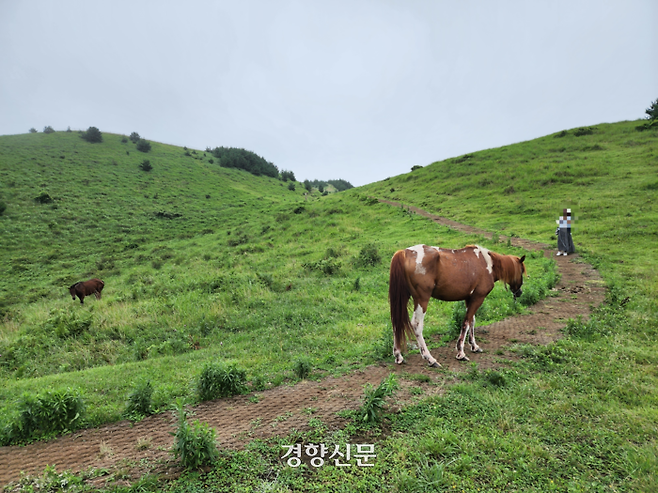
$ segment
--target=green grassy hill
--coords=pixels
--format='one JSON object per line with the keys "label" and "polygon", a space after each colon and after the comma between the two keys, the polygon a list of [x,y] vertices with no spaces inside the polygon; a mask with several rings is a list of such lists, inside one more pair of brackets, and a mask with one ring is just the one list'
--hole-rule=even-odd
{"label": "green grassy hill", "polygon": [[658,298],[658,267],[656,261],[656,245],[658,241],[658,143],[655,130],[637,131],[638,122],[622,122],[564,131],[527,142],[473,153],[431,164],[421,169],[359,188],[361,193],[414,205],[461,222],[499,233],[554,243],[555,221],[564,208],[571,208],[575,216],[573,235],[579,251],[593,253],[599,261],[606,261],[604,276],[619,276],[635,288],[641,289],[654,299]]}
{"label": "green grassy hill", "polygon": [[[152,142],[152,150],[147,153],[138,152],[133,143],[117,135],[105,134],[103,143],[89,144],[76,133],[59,132],[50,134],[33,134],[1,137],[0,144],[2,159],[0,199],[8,205],[2,219],[2,250],[12,258],[3,257],[2,274],[11,275],[14,288],[6,292],[0,304],[5,309],[19,297],[31,301],[50,296],[58,297],[57,290],[85,277],[118,273],[122,261],[150,251],[148,247],[171,240],[191,238],[239,227],[244,224],[243,210],[268,217],[272,207],[301,200],[302,190],[291,192],[282,182],[211,164],[213,155]],[[141,170],[140,165],[146,158],[154,169],[147,172]]]}
{"label": "green grassy hill", "polygon": [[[281,491],[324,490],[401,491],[455,490],[474,491],[650,491],[658,487],[651,473],[656,467],[658,429],[657,352],[656,199],[658,179],[658,131],[637,132],[633,121],[559,133],[535,140],[442,161],[404,175],[324,197],[317,194],[305,199],[301,183],[294,192],[279,180],[221,168],[202,152],[153,143],[151,152],[143,154],[121,136],[104,134],[104,143],[90,144],[73,133],[36,134],[0,137],[0,201],[8,205],[0,218],[0,432],[5,443],[22,395],[35,395],[47,388],[77,388],[87,404],[86,426],[120,419],[128,396],[140,383],[151,381],[155,410],[169,409],[176,396],[195,403],[198,376],[208,364],[236,365],[246,371],[249,389],[261,389],[295,379],[292,368],[303,356],[318,377],[391,357],[387,298],[388,260],[396,250],[422,242],[454,248],[477,242],[507,254],[515,250],[442,227],[402,209],[378,203],[372,197],[398,201],[499,233],[554,243],[555,220],[565,206],[575,210],[575,247],[600,270],[611,290],[607,301],[589,323],[570,322],[564,339],[545,348],[518,347],[519,364],[495,378],[474,368],[442,397],[426,399],[390,418],[390,433],[381,436],[376,474],[326,468],[313,474],[297,475],[281,466],[274,448],[263,457],[230,456],[252,473],[237,478],[221,476],[220,489],[253,490],[267,486],[262,477],[277,477]],[[443,343],[453,337],[454,304],[436,302],[426,319],[426,335],[441,334]],[[73,301],[66,290],[71,283],[96,276],[106,281],[102,300]],[[527,260],[532,275],[523,292],[544,289],[553,267],[538,254]],[[507,314],[521,311],[498,286],[487,300]],[[170,485],[172,491],[193,491],[195,483],[187,477],[183,486]],[[147,158],[154,168],[147,173],[138,167]]]}
{"label": "green grassy hill", "polygon": [[[52,386],[79,388],[90,404],[89,425],[120,419],[128,393],[143,380],[153,380],[155,409],[167,409],[178,395],[196,401],[195,381],[205,365],[218,363],[235,364],[246,370],[254,388],[276,385],[291,378],[294,362],[304,354],[320,372],[345,371],[358,364],[374,363],[382,338],[389,344],[387,294],[388,260],[399,247],[442,239],[456,247],[476,240],[401,211],[347,194],[304,196],[303,186],[290,191],[287,183],[210,163],[211,155],[155,143],[149,153],[138,152],[129,140],[105,133],[103,143],[88,143],[72,132],[1,137],[0,146],[2,157],[0,200],[8,205],[0,220],[0,376],[4,382],[0,400],[6,416],[15,416],[18,396]],[[73,282],[99,276],[105,283],[102,300],[72,301],[67,289]],[[450,318],[450,305],[435,313],[435,329]],[[153,170],[141,171],[139,163],[148,158]],[[542,271],[550,268],[538,258],[530,260]]]}

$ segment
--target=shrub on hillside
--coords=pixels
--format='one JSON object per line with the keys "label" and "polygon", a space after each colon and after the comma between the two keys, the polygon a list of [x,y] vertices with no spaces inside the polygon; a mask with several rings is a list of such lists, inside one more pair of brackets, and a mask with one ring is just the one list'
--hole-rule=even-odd
{"label": "shrub on hillside", "polygon": [[5,202],[1,201],[0,202],[0,216],[2,216],[6,210],[7,206]]}
{"label": "shrub on hillside", "polygon": [[306,379],[310,375],[312,368],[310,361],[307,358],[303,357],[296,360],[293,365],[293,371],[296,376],[300,379]]}
{"label": "shrub on hillside", "polygon": [[241,393],[244,389],[246,380],[246,372],[234,366],[214,365],[207,365],[202,372],[199,378],[197,390],[200,401],[206,401],[229,396]]}
{"label": "shrub on hillside", "polygon": [[267,161],[258,155],[250,151],[239,148],[216,147],[212,152],[213,156],[218,159],[220,166],[227,168],[236,168],[244,170],[257,176],[263,175],[275,178],[279,178],[279,169],[272,163]]}
{"label": "shrub on hillside", "polygon": [[290,182],[288,186],[288,190],[293,191],[295,191],[296,187],[295,188],[295,184],[294,182]]}
{"label": "shrub on hillside", "polygon": [[147,159],[143,160],[139,167],[140,167],[140,169],[147,172],[151,170],[152,170],[152,165],[150,164],[150,160],[145,160]]}
{"label": "shrub on hillside", "polygon": [[124,415],[131,419],[138,419],[153,413],[152,406],[152,398],[153,388],[150,382],[146,381],[138,385],[129,396]]}
{"label": "shrub on hillside", "polygon": [[318,271],[323,273],[327,275],[334,275],[340,273],[341,264],[340,260],[333,258],[326,258],[313,262],[309,262],[302,264],[304,268],[313,271]]}
{"label": "shrub on hillside", "polygon": [[377,265],[381,263],[381,255],[379,254],[377,246],[372,243],[370,243],[363,246],[358,255],[357,260],[357,265],[363,267],[372,267]]}
{"label": "shrub on hillside", "polygon": [[51,311],[43,326],[47,332],[51,332],[61,338],[72,337],[76,337],[89,329],[92,324],[92,317],[90,313],[81,314],[60,309]]}
{"label": "shrub on hillside", "polygon": [[30,128],[29,132],[32,133],[37,133],[37,130],[33,127],[31,128]]}
{"label": "shrub on hillside", "polygon": [[129,139],[134,143],[137,143],[140,139],[140,135],[136,132],[132,132],[130,135]]}
{"label": "shrub on hillside", "polygon": [[286,170],[282,170],[281,173],[281,180],[285,182],[289,180],[294,182],[296,179],[294,173],[291,171]]}
{"label": "shrub on hillside", "polygon": [[574,131],[574,136],[578,137],[588,135],[592,135],[594,132],[595,128],[593,127],[582,127],[575,130]]}
{"label": "shrub on hillside", "polygon": [[81,136],[85,141],[92,143],[98,143],[102,142],[103,138],[102,139],[102,134],[98,128],[91,126],[93,127],[89,127],[87,131],[82,133]]}
{"label": "shrub on hillside", "polygon": [[178,419],[178,424],[176,432],[172,433],[175,438],[172,452],[176,458],[180,458],[182,463],[185,468],[196,470],[205,465],[210,465],[218,459],[219,455],[216,442],[216,431],[206,423],[202,423],[197,419],[191,426],[187,420],[188,413],[185,408],[182,399],[177,399],[174,414]]}
{"label": "shrub on hillside", "polygon": [[49,390],[42,394],[32,395],[25,392],[20,399],[18,405],[18,418],[8,425],[3,436],[3,442],[9,443],[36,438],[46,435],[74,430],[82,425],[85,408],[81,393],[69,388],[65,390]]}
{"label": "shrub on hillside", "polygon": [[46,192],[42,192],[41,194],[34,198],[35,201],[41,204],[45,204],[52,203],[53,201],[52,197]]}
{"label": "shrub on hillside", "polygon": [[47,134],[54,133],[55,131],[52,126],[47,126],[45,127],[44,128],[43,133]]}
{"label": "shrub on hillside", "polygon": [[137,142],[136,147],[136,149],[141,152],[145,153],[150,151],[151,149],[151,144],[147,141],[145,139],[141,139]]}

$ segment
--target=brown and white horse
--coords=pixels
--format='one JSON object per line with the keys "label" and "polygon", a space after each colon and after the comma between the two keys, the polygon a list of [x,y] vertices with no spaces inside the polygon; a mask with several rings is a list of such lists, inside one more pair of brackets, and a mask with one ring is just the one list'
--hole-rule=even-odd
{"label": "brown and white horse", "polygon": [[[392,258],[390,270],[389,299],[394,337],[394,356],[397,364],[403,363],[402,351],[406,349],[406,338],[415,335],[421,355],[433,368],[441,366],[430,353],[422,335],[424,318],[430,298],[446,301],[465,301],[467,310],[466,315],[457,344],[457,359],[468,361],[464,348],[464,341],[467,331],[472,352],[482,352],[474,338],[475,313],[493,288],[496,281],[500,280],[509,286],[515,299],[521,295],[521,287],[523,283],[523,274],[527,274],[524,262],[525,256],[521,257],[499,254],[478,246],[471,245],[459,250],[444,249],[425,245],[417,245],[406,249],[397,251]],[[410,322],[407,306],[413,296],[414,306],[413,318]]]}
{"label": "brown and white horse", "polygon": [[75,300],[76,296],[80,299],[80,303],[83,304],[84,297],[94,294],[97,299],[101,299],[101,292],[104,286],[104,281],[95,278],[84,282],[79,282],[71,286],[69,290],[73,300]]}

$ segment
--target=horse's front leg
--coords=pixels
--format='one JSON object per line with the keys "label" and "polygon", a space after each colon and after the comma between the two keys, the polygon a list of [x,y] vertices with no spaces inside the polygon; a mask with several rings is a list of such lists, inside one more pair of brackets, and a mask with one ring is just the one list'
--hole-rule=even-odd
{"label": "horse's front leg", "polygon": [[421,356],[427,361],[430,367],[439,367],[441,366],[433,356],[432,356],[427,347],[424,339],[422,335],[424,318],[427,307],[426,303],[424,307],[419,303],[415,308],[412,319],[411,325],[417,340]]}

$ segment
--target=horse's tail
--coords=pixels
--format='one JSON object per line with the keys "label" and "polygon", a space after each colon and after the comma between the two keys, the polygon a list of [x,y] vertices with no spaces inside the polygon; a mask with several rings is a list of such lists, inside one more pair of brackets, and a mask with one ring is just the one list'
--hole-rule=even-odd
{"label": "horse's tail", "polygon": [[389,285],[389,297],[391,321],[393,330],[395,345],[403,351],[406,351],[406,338],[414,336],[412,330],[407,307],[411,294],[408,285],[404,267],[404,250],[399,250],[394,255],[391,262]]}

